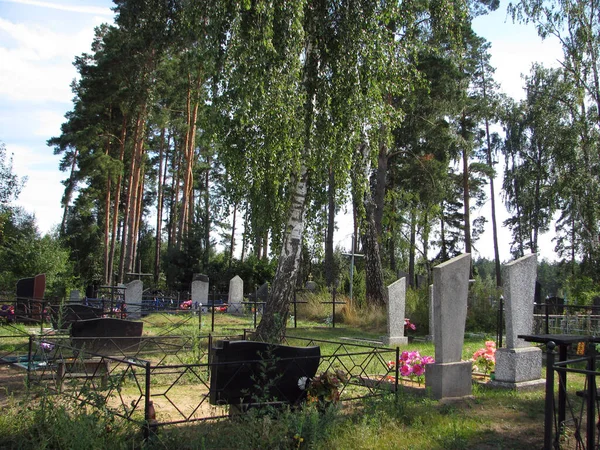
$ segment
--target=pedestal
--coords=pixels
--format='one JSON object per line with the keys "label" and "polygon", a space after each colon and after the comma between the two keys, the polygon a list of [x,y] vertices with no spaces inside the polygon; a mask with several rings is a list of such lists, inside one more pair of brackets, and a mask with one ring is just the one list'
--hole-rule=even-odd
{"label": "pedestal", "polygon": [[425,379],[426,387],[431,389],[432,396],[436,399],[452,398],[463,397],[472,395],[472,361],[459,361],[461,362],[441,363],[436,363],[426,366]]}

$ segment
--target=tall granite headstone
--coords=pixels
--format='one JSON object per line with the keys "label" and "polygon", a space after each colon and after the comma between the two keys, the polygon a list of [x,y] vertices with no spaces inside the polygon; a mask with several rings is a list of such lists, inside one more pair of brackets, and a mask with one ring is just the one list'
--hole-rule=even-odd
{"label": "tall granite headstone", "polygon": [[429,299],[429,333],[427,336],[427,340],[433,342],[434,342],[434,305],[433,307],[434,300],[433,296],[434,288],[433,284],[431,285],[430,285],[428,289]]}
{"label": "tall granite headstone", "polygon": [[387,287],[388,294],[387,313],[387,335],[382,338],[385,345],[404,345],[408,343],[408,339],[404,334],[405,305],[406,301],[406,277],[402,277]]}
{"label": "tall granite headstone", "polygon": [[231,279],[229,284],[228,305],[228,312],[239,315],[243,314],[243,280],[237,275]]}
{"label": "tall granite headstone", "polygon": [[208,301],[209,289],[209,277],[205,275],[201,274],[195,274],[191,286],[191,296],[193,308],[199,308],[203,305],[207,305]]}
{"label": "tall granite headstone", "polygon": [[537,273],[537,254],[531,254],[504,265],[504,288],[506,331],[506,348],[501,348],[496,351],[495,381],[491,385],[516,389],[520,390],[540,388],[544,386],[545,381],[540,378],[542,365],[542,350],[516,337],[525,334],[532,334],[533,328],[533,315],[535,295],[535,285]]}
{"label": "tall granite headstone", "polygon": [[140,280],[133,280],[125,285],[125,301],[127,308],[127,317],[133,319],[137,319],[141,318],[142,308],[142,304],[143,282]]}
{"label": "tall granite headstone", "polygon": [[435,363],[427,366],[425,374],[427,387],[431,389],[433,397],[437,399],[468,396],[472,394],[472,384],[471,379],[472,361],[461,361],[466,319],[471,258],[471,254],[463,254],[433,268],[434,287],[433,292],[434,335],[435,349]]}

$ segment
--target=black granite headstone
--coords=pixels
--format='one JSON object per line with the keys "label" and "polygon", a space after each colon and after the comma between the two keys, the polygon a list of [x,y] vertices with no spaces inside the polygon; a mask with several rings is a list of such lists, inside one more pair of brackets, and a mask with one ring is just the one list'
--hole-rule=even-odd
{"label": "black granite headstone", "polygon": [[101,318],[104,312],[101,308],[96,308],[84,305],[76,304],[71,304],[67,305],[52,305],[49,312],[52,325],[54,329],[67,329],[75,322],[88,319]]}
{"label": "black granite headstone", "polygon": [[140,339],[143,329],[143,322],[112,318],[99,318],[72,322],[70,334],[73,347],[81,349],[91,353],[105,355],[123,354],[136,352],[139,347]]}
{"label": "black granite headstone", "polygon": [[218,341],[216,347],[211,348],[210,400],[211,404],[230,404],[235,405],[268,402],[281,402],[289,404],[296,404],[305,398],[306,392],[301,385],[315,376],[320,360],[320,346],[297,347],[250,341]]}

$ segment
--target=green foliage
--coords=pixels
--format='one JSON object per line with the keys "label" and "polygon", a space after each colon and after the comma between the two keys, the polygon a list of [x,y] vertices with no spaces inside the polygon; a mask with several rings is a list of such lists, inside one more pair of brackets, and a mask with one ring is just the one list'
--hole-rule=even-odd
{"label": "green foliage", "polygon": [[73,265],[70,259],[70,252],[63,245],[59,239],[51,235],[40,237],[36,230],[34,217],[17,208],[9,209],[4,231],[4,237],[0,242],[0,259],[4,262],[0,267],[0,291],[14,292],[17,281],[22,278],[32,277],[42,273],[46,273],[46,297],[62,299],[74,288],[78,287],[77,279],[73,274]]}
{"label": "green foliage", "polygon": [[596,298],[600,298],[600,285],[591,278],[586,276],[578,275],[580,276],[571,275],[566,280],[565,286],[566,294],[569,304],[584,305],[593,305]]}
{"label": "green foliage", "polygon": [[429,290],[428,286],[423,286],[418,289],[408,288],[406,291],[406,305],[405,316],[416,326],[417,330],[416,330],[419,335],[425,335],[429,333]]}
{"label": "green foliage", "polygon": [[133,423],[129,423],[96,409],[88,411],[80,406],[58,400],[43,393],[38,399],[27,398],[20,404],[14,401],[7,407],[3,409],[3,413],[0,417],[0,426],[3,431],[0,437],[0,447],[10,449],[30,449],[67,448],[75,450],[86,450],[92,448],[105,448],[124,449],[131,448],[140,437]]}
{"label": "green foliage", "polygon": [[488,276],[484,278],[476,277],[475,282],[470,285],[469,292],[466,326],[467,331],[475,332],[496,333],[497,321],[498,306],[501,293],[501,289],[496,286],[495,276]]}

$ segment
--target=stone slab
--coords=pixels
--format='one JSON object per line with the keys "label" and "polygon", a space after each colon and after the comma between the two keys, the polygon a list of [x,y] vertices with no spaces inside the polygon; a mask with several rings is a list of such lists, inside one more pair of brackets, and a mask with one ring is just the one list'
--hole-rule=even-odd
{"label": "stone slab", "polygon": [[514,383],[537,380],[541,377],[542,363],[542,350],[536,347],[529,347],[525,348],[503,348],[497,349],[495,354],[496,360],[495,373],[496,381],[503,382]]}
{"label": "stone slab", "polygon": [[404,336],[399,337],[395,337],[383,336],[382,339],[383,345],[388,346],[396,346],[407,345],[408,343],[408,337]]}
{"label": "stone slab", "polygon": [[485,384],[485,388],[514,390],[520,392],[539,391],[545,389],[546,381],[545,379],[539,379],[535,380],[511,383],[513,382],[505,382],[494,380],[492,380]]}
{"label": "stone slab", "polygon": [[201,305],[205,305],[208,303],[209,289],[209,280],[207,276],[201,276],[199,275],[194,277],[191,286],[191,296],[193,307]]}
{"label": "stone slab", "polygon": [[126,284],[125,295],[125,301],[127,306],[127,310],[128,318],[135,319],[141,318],[142,306],[143,284],[142,280],[134,280]]}
{"label": "stone slab", "polygon": [[504,265],[504,281],[503,286],[505,305],[506,331],[506,348],[530,347],[530,343],[517,338],[518,335],[523,335],[532,334],[533,330],[533,313],[535,297],[535,285],[537,274],[537,254],[530,254]]}
{"label": "stone slab", "polygon": [[435,359],[437,363],[448,363],[461,361],[467,310],[471,254],[463,254],[433,268],[434,287],[433,291],[434,327]]}
{"label": "stone slab", "polygon": [[407,344],[407,339],[404,335],[405,306],[406,302],[406,278],[404,277],[399,279],[387,287],[388,294],[387,311],[387,335],[382,338],[385,345],[400,345]]}
{"label": "stone slab", "polygon": [[459,361],[461,362],[441,363],[437,363],[427,365],[425,373],[425,382],[426,388],[430,388],[433,398],[438,399],[463,397],[472,395],[472,361]]}
{"label": "stone slab", "polygon": [[434,290],[433,292],[434,287],[432,283],[428,288],[429,300],[429,334],[425,337],[429,341],[434,342],[434,317],[433,294]]}
{"label": "stone slab", "polygon": [[231,279],[229,284],[228,303],[228,312],[234,314],[239,315],[243,314],[243,281],[237,274],[236,276]]}

